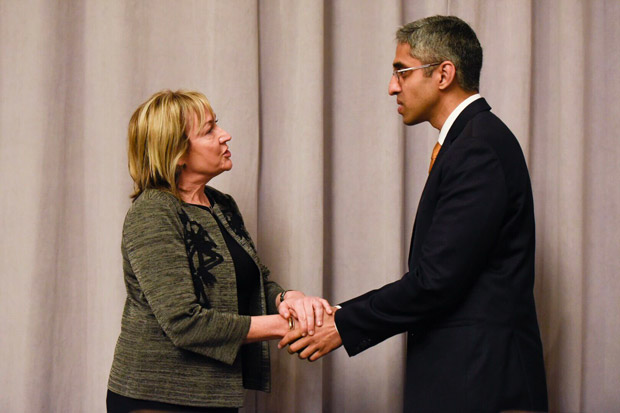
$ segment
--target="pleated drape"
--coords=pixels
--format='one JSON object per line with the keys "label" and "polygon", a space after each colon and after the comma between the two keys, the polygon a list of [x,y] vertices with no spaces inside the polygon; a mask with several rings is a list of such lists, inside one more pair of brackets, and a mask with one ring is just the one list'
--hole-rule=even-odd
{"label": "pleated drape", "polygon": [[[131,188],[126,159],[126,126],[134,108],[160,89],[196,89],[208,95],[222,126],[232,134],[231,148],[234,167],[210,184],[234,196],[273,278],[285,287],[324,296],[335,304],[400,278],[404,274],[414,215],[438,132],[426,124],[405,128],[387,91],[395,47],[394,32],[403,23],[434,14],[454,14],[471,23],[485,50],[480,92],[516,135],[524,150],[532,178],[537,220],[537,278],[535,290],[547,369],[551,410],[565,412],[610,412],[620,407],[620,319],[617,302],[620,298],[620,189],[620,154],[616,136],[620,126],[620,48],[620,3],[613,0],[487,0],[333,0],[190,0],[184,1],[0,0],[0,201],[0,389],[0,412],[105,412],[105,392],[125,294],[121,272],[120,234]],[[244,412],[389,412],[401,410],[404,373],[405,341],[401,334],[351,359],[341,349],[317,363],[304,362],[272,347],[272,394],[249,392]]]}

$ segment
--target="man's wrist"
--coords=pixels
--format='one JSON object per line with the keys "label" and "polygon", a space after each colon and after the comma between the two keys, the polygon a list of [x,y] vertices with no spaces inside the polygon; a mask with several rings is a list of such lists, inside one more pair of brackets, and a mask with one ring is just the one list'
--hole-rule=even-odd
{"label": "man's wrist", "polygon": [[340,335],[336,322],[335,315],[336,312],[342,308],[340,305],[335,305],[333,306],[334,310],[334,318],[333,323],[334,321],[334,327],[337,333]]}

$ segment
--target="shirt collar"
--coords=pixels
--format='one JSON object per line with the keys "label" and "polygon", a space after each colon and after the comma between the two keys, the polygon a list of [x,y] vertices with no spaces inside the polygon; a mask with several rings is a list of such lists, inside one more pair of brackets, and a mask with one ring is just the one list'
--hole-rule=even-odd
{"label": "shirt collar", "polygon": [[481,94],[474,94],[463,101],[453,110],[446,120],[441,129],[438,139],[438,144],[443,145],[446,137],[450,129],[454,122],[464,109],[469,105],[476,100],[481,98]]}

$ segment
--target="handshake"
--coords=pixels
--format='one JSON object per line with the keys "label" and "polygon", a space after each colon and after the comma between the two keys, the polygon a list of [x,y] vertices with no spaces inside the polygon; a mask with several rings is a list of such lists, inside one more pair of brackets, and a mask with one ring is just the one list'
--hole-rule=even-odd
{"label": "handshake", "polygon": [[342,345],[342,340],[336,328],[334,316],[338,308],[331,306],[327,300],[319,297],[309,297],[298,291],[288,291],[279,297],[286,299],[279,301],[278,310],[281,317],[288,320],[289,330],[277,345],[280,350],[288,345],[288,353],[293,354],[297,353],[299,358],[314,361],[324,356]]}

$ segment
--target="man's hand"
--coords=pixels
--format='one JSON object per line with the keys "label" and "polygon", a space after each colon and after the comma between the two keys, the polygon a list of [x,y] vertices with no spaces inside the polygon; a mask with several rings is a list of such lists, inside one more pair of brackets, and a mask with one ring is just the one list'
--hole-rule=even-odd
{"label": "man's hand", "polygon": [[303,337],[301,328],[296,328],[285,335],[278,345],[280,349],[289,344],[288,352],[291,354],[297,353],[301,359],[308,359],[313,362],[341,346],[342,342],[341,338],[335,326],[334,316],[337,309],[333,308],[333,313],[330,315],[325,315],[323,326],[316,328],[314,335]]}

